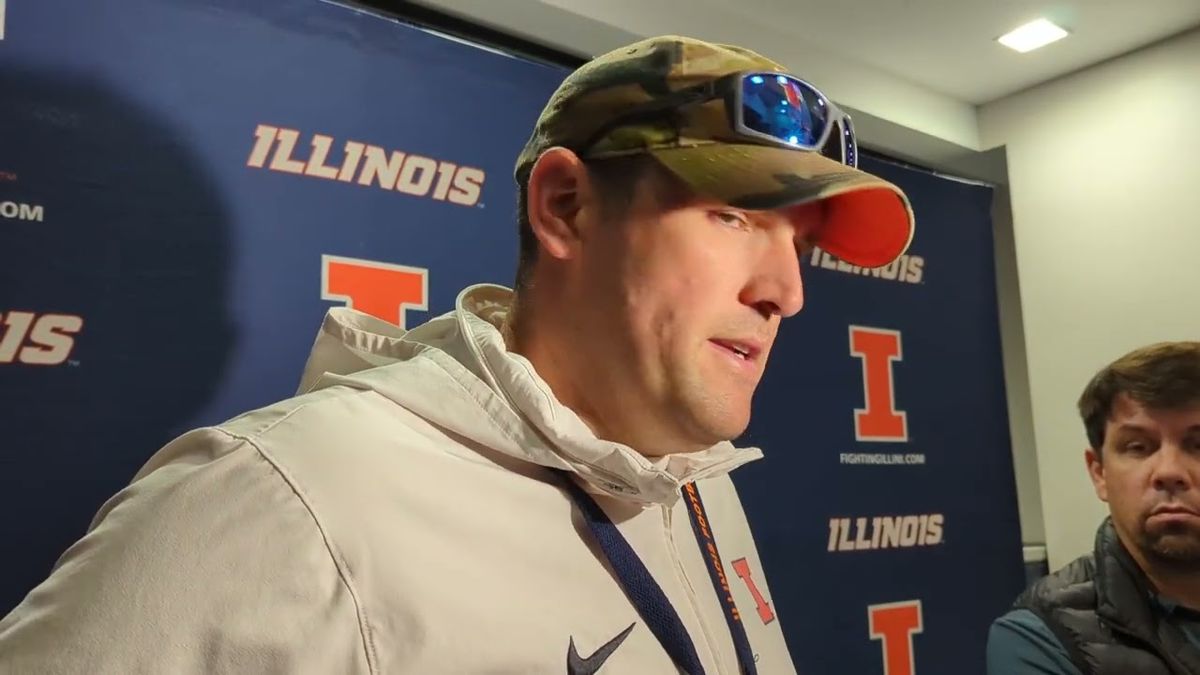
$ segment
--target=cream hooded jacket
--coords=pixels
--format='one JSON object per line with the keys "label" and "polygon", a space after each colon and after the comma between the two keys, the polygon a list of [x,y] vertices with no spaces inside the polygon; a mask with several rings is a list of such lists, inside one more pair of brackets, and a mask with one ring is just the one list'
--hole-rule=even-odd
{"label": "cream hooded jacket", "polygon": [[475,286],[463,292],[454,311],[408,332],[349,309],[332,309],[320,329],[297,397],[182,436],[159,451],[124,489],[104,504],[86,535],[63,555],[52,574],[0,623],[0,673],[414,673],[424,675],[487,673],[650,674],[679,671],[627,598],[554,469],[569,472],[598,502],[645,564],[681,618],[708,675],[737,673],[737,660],[726,618],[679,490],[694,481],[702,495],[728,583],[762,675],[794,672],[750,531],[728,472],[762,454],[723,443],[699,453],[671,455],[652,461],[620,444],[599,440],[573,412],[559,403],[528,361],[506,351],[499,329],[511,293],[497,286]]}

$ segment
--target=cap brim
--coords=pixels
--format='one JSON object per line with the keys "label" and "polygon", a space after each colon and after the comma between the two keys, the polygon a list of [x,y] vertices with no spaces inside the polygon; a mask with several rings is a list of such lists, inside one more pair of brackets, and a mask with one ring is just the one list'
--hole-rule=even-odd
{"label": "cap brim", "polygon": [[913,237],[914,219],[910,201],[900,188],[885,180],[827,158],[818,153],[759,145],[713,143],[691,146],[651,149],[649,153],[698,193],[739,208],[759,210],[776,210],[824,200],[828,207],[826,221],[817,238],[816,244],[838,258],[855,265],[877,267],[889,264],[906,251]]}

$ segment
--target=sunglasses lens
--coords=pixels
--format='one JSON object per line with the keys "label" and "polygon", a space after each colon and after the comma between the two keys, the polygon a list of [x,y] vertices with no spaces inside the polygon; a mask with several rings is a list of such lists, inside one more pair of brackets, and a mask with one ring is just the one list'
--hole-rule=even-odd
{"label": "sunglasses lens", "polygon": [[742,124],[749,130],[801,148],[814,149],[822,137],[829,122],[830,108],[822,96],[806,83],[783,74],[751,74],[742,79]]}

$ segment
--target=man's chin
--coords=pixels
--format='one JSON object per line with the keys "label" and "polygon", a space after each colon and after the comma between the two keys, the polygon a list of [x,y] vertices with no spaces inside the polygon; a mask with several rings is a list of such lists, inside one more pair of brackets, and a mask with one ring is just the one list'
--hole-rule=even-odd
{"label": "man's chin", "polygon": [[709,446],[727,441],[731,441],[741,436],[749,426],[749,415],[724,415],[717,419],[710,419],[707,424],[703,424],[703,432],[699,435],[706,441]]}
{"label": "man's chin", "polygon": [[751,414],[751,397],[740,392],[732,392],[724,391],[719,394],[695,395],[682,397],[675,402],[674,409],[677,415],[676,419],[688,432],[688,436],[696,443],[703,443],[707,448],[718,443],[732,440],[742,435],[749,426]]}
{"label": "man's chin", "polygon": [[1148,526],[1144,535],[1146,548],[1159,560],[1170,565],[1180,565],[1191,568],[1200,566],[1200,528],[1188,523],[1175,522],[1154,526]]}
{"label": "man's chin", "polygon": [[749,425],[749,421],[748,418],[737,423],[731,423],[720,435],[722,441],[733,441],[735,440],[744,434]]}

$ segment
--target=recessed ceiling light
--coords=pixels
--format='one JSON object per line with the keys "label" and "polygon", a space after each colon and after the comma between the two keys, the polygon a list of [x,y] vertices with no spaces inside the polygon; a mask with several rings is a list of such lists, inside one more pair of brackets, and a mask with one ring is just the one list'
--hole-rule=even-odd
{"label": "recessed ceiling light", "polygon": [[1069,33],[1064,29],[1046,19],[1038,19],[1029,23],[1025,24],[998,38],[1000,43],[1016,51],[1023,53],[1031,51],[1066,37]]}

